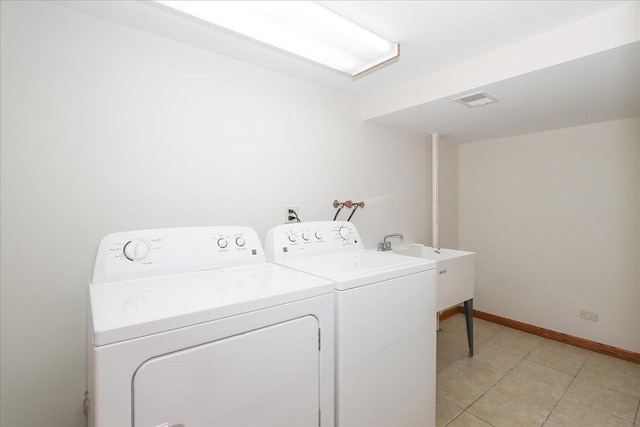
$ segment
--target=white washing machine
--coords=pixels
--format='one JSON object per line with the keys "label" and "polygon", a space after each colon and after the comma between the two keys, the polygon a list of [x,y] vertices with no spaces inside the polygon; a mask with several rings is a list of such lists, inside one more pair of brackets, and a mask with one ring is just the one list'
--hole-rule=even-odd
{"label": "white washing machine", "polygon": [[267,258],[279,264],[330,279],[335,285],[336,341],[336,425],[345,427],[358,426],[435,426],[436,292],[436,262],[389,253],[365,249],[355,226],[349,222],[331,222],[288,223],[269,230],[265,244]]}
{"label": "white washing machine", "polygon": [[115,233],[104,238],[99,246],[90,293],[90,338],[89,349],[90,425],[103,427],[296,426],[331,426],[334,422],[334,309],[333,285],[330,281],[267,262],[257,234],[247,227],[195,227]]}

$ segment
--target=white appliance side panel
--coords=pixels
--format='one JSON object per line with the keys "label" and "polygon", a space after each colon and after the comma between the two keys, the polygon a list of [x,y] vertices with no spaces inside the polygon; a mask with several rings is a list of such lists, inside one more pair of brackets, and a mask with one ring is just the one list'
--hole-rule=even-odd
{"label": "white appliance side panel", "polygon": [[319,426],[319,374],[318,321],[314,316],[306,316],[269,327],[154,358],[141,365],[133,378],[134,427],[149,427],[181,425],[186,426]]}
{"label": "white appliance side panel", "polygon": [[336,390],[336,424],[342,427],[361,426],[418,426],[435,425],[436,326],[435,321],[436,287],[435,269],[336,293],[336,355]]}

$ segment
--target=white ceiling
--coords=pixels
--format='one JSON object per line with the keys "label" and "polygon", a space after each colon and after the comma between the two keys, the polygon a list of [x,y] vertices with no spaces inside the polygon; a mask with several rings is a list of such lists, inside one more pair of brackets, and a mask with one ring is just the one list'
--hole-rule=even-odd
{"label": "white ceiling", "polygon": [[[444,140],[453,140],[462,143],[544,131],[624,118],[640,116],[640,41],[611,50],[577,59],[477,88],[381,116],[371,120],[387,125],[426,134],[439,133]],[[500,101],[478,108],[469,108],[453,101],[458,96],[483,90]]]}
{"label": "white ceiling", "polygon": [[[163,36],[360,98],[368,98],[392,91],[418,79],[552,30],[625,3],[620,1],[320,1],[323,5],[389,39],[401,43],[401,60],[360,79],[354,80],[267,47],[253,43],[201,22],[175,15],[146,1],[60,1],[55,3],[102,18]],[[600,59],[588,57],[500,82],[482,88],[502,101],[486,107],[470,110],[449,101],[453,96],[393,112],[373,120],[384,124],[424,133],[438,132],[462,142],[517,134],[619,118],[640,115],[638,77],[638,53],[640,45],[636,42],[628,49],[622,49]],[[612,73],[618,77],[602,85],[602,77]],[[598,105],[592,110],[585,109],[584,105]]]}

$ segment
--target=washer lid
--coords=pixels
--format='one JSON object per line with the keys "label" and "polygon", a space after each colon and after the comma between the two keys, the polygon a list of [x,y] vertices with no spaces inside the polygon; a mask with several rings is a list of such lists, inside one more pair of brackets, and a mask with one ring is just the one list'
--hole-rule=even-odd
{"label": "washer lid", "polygon": [[329,281],[267,262],[254,265],[108,283],[90,284],[90,306],[93,331],[93,346],[100,346],[197,324],[292,302],[333,292],[333,284]]}
{"label": "washer lid", "polygon": [[417,258],[394,254],[395,253],[364,249],[348,252],[342,252],[323,255],[310,256],[280,261],[279,264],[335,281],[335,290],[345,290],[405,275],[436,269],[436,261]]}

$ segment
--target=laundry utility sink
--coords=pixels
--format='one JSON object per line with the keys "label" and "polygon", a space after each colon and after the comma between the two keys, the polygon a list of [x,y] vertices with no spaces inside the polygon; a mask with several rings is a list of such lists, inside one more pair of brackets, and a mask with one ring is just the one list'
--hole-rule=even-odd
{"label": "laundry utility sink", "polygon": [[437,267],[438,271],[437,280],[437,295],[436,310],[441,311],[448,308],[473,298],[474,294],[475,268],[475,253],[457,250],[447,249],[437,249],[419,244],[403,244],[392,247],[392,251],[398,254],[433,260],[437,260]]}
{"label": "laundry utility sink", "polygon": [[465,315],[469,348],[469,357],[473,357],[474,352],[473,339],[473,304],[475,273],[475,253],[449,249],[437,249],[419,244],[401,244],[391,248],[394,253],[437,261],[437,283],[436,310],[439,312],[460,303],[464,303],[464,311]]}

